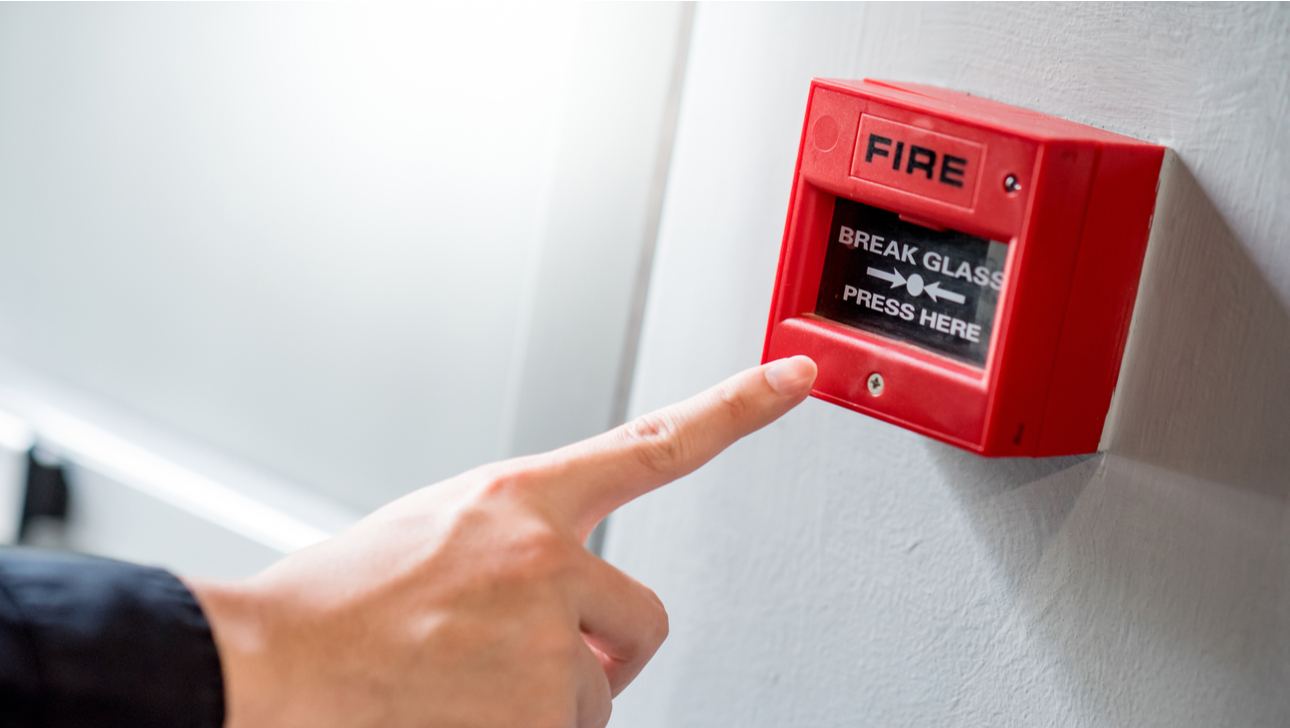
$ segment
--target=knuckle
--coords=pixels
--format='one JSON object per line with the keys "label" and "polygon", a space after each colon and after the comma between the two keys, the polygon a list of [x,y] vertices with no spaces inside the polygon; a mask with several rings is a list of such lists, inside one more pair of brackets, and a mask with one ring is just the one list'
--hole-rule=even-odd
{"label": "knuckle", "polygon": [[677,427],[675,420],[666,414],[657,412],[641,416],[624,426],[623,434],[642,465],[654,472],[667,476],[674,474],[683,462],[687,448],[684,437]]}
{"label": "knuckle", "polygon": [[656,634],[659,643],[661,644],[667,637],[670,633],[670,619],[667,611],[660,600],[658,603],[658,610]]}
{"label": "knuckle", "polygon": [[669,616],[663,603],[652,589],[644,588],[651,603],[648,627],[652,643],[656,646],[661,645],[668,635],[670,630]]}
{"label": "knuckle", "polygon": [[745,420],[752,414],[753,404],[751,400],[737,388],[728,384],[719,387],[716,392],[717,401],[722,412],[730,419],[737,422]]}
{"label": "knuckle", "polygon": [[504,498],[530,490],[538,477],[523,461],[505,461],[481,467],[477,470],[478,484],[474,491],[477,499]]}
{"label": "knuckle", "polygon": [[545,523],[538,522],[530,525],[514,536],[512,542],[512,552],[510,576],[524,581],[547,582],[558,579],[576,568],[576,553],[567,538]]}

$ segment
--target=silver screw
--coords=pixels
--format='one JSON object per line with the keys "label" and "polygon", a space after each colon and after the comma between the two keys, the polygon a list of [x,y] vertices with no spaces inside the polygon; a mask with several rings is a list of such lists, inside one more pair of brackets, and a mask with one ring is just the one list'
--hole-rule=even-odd
{"label": "silver screw", "polygon": [[884,380],[881,374],[875,372],[870,374],[867,380],[867,388],[871,395],[876,397],[882,394],[884,387]]}
{"label": "silver screw", "polygon": [[1012,193],[1019,191],[1022,188],[1016,176],[1009,174],[1004,181],[1004,187],[1007,192]]}

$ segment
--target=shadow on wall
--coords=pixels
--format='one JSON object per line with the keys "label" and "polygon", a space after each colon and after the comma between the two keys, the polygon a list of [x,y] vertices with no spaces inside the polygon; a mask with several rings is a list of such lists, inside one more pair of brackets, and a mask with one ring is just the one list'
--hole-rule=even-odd
{"label": "shadow on wall", "polygon": [[1210,480],[1281,495],[1290,483],[1290,320],[1274,292],[1182,161],[1170,152],[1162,169],[1161,193],[1128,346],[1122,367],[1107,450],[1111,453]]}
{"label": "shadow on wall", "polygon": [[[930,456],[955,487],[967,521],[1016,594],[1009,618],[991,640],[986,660],[964,680],[956,699],[963,726],[1006,713],[1019,724],[1095,714],[1111,725],[1220,725],[1238,717],[1243,725],[1290,725],[1290,597],[1290,339],[1290,316],[1184,164],[1173,154],[1166,156],[1156,217],[1104,455],[1039,460],[986,460],[933,442]],[[1066,706],[1018,707],[1015,695],[1044,681],[1070,701]]]}
{"label": "shadow on wall", "polygon": [[1000,574],[1014,591],[1021,589],[1037,567],[1048,546],[1063,526],[1081,494],[1102,465],[1100,454],[1045,458],[985,458],[930,440],[927,444],[932,461],[944,475],[944,482],[951,483],[979,542],[996,560]]}

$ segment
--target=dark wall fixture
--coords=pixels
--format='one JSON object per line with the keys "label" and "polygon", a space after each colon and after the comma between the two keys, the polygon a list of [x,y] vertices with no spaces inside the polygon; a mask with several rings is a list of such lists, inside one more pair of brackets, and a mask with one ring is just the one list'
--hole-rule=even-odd
{"label": "dark wall fixture", "polygon": [[50,458],[34,447],[28,453],[28,467],[24,502],[19,531],[19,541],[26,544],[30,541],[34,530],[44,530],[47,526],[60,530],[68,514],[69,490],[63,467],[56,459]]}

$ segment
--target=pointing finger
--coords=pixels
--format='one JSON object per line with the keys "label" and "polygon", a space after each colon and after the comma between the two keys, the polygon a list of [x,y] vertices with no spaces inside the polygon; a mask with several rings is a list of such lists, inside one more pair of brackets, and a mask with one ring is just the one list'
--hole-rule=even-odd
{"label": "pointing finger", "polygon": [[551,477],[542,479],[551,486],[543,496],[582,539],[601,519],[616,508],[653,489],[692,472],[739,439],[773,422],[805,399],[818,372],[813,361],[804,356],[796,356],[746,370],[689,399],[638,418],[601,435],[540,456],[540,467]]}

